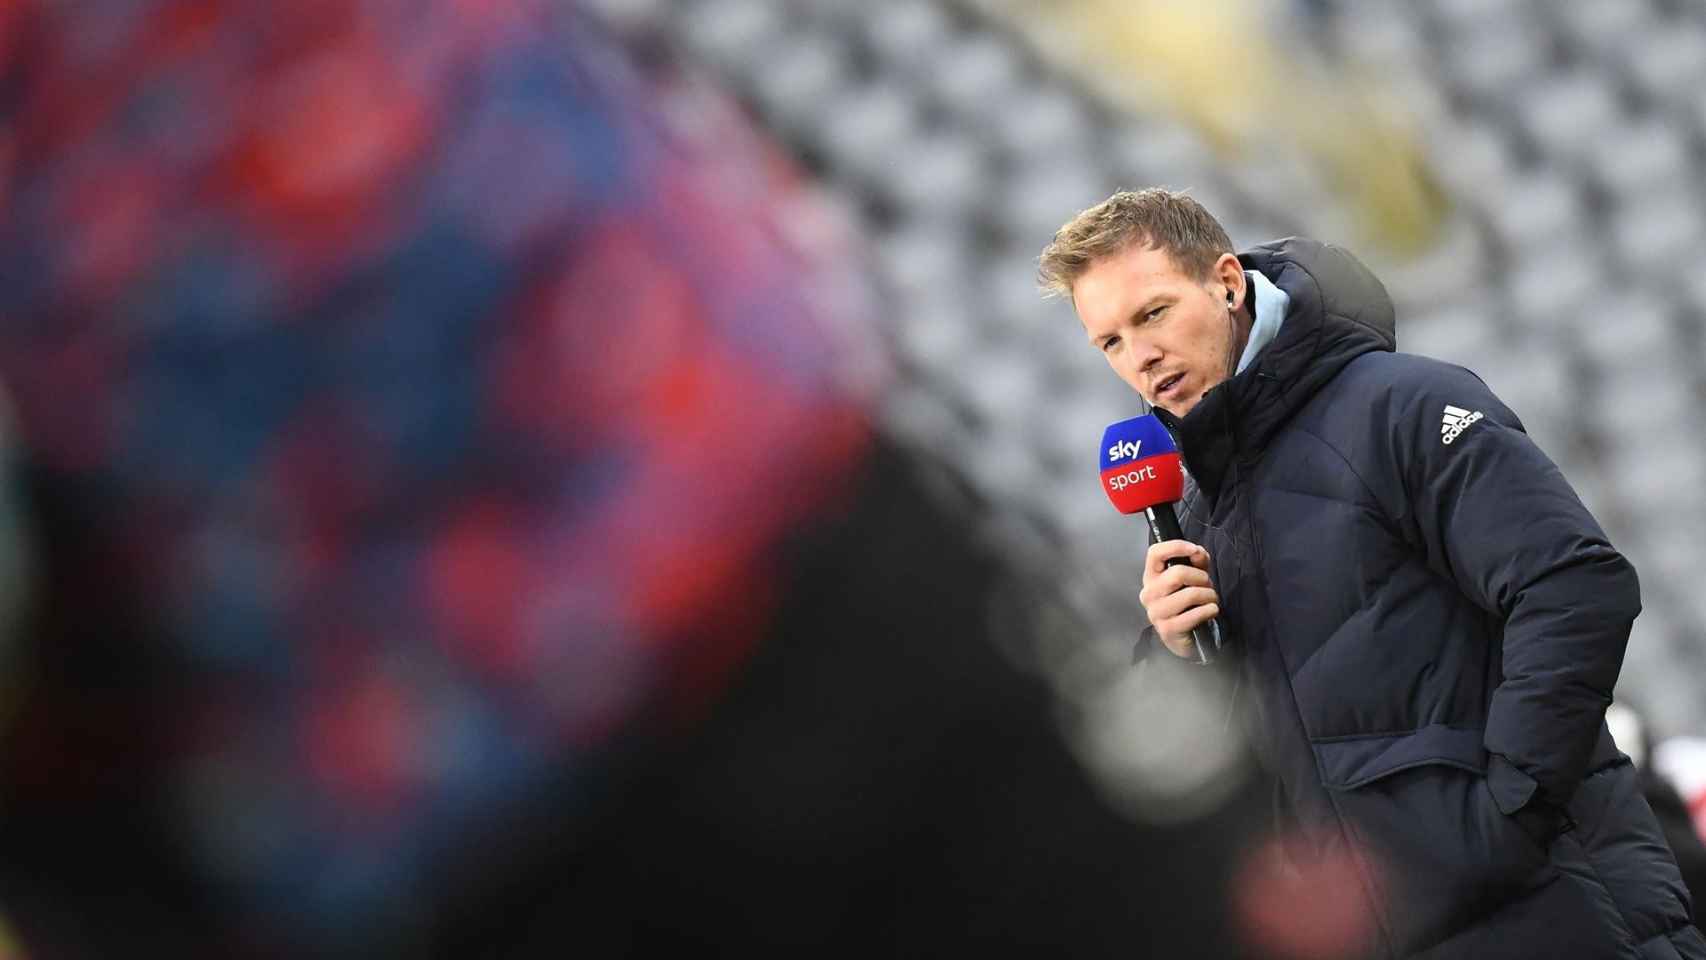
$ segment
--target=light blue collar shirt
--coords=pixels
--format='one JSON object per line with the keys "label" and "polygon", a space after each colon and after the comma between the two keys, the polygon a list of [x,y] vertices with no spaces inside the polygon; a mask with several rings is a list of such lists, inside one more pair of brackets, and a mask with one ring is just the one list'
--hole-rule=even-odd
{"label": "light blue collar shirt", "polygon": [[1242,373],[1265,346],[1272,341],[1277,334],[1284,319],[1289,305],[1289,296],[1258,271],[1246,271],[1247,285],[1254,298],[1254,322],[1246,345],[1237,364],[1235,373]]}

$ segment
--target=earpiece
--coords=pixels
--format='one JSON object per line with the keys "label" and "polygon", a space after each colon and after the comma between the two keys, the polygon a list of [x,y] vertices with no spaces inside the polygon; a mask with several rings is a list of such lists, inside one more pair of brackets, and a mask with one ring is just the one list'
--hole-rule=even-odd
{"label": "earpiece", "polygon": [[1229,289],[1226,294],[1226,299],[1229,306],[1233,306],[1235,294]]}

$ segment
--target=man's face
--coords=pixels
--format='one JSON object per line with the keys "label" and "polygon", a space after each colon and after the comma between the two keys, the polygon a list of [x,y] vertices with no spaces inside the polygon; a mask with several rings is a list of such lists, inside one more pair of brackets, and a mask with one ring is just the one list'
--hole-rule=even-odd
{"label": "man's face", "polygon": [[1179,417],[1185,416],[1211,388],[1225,379],[1236,331],[1226,297],[1229,289],[1241,300],[1244,278],[1235,258],[1225,254],[1206,280],[1198,280],[1181,271],[1167,252],[1135,244],[1127,250],[1095,260],[1073,285],[1073,303],[1092,346],[1101,351],[1112,369],[1148,402]]}

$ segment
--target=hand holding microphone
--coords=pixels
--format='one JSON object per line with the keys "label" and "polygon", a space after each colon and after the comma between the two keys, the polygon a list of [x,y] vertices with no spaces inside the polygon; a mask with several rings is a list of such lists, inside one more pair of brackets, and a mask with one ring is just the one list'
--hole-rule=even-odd
{"label": "hand holding microphone", "polygon": [[[1212,662],[1212,651],[1218,647],[1217,625],[1214,620],[1219,611],[1218,600],[1208,573],[1208,553],[1200,546],[1178,538],[1153,543],[1148,551],[1139,599],[1161,642],[1174,654],[1206,664]],[[1196,631],[1205,626],[1210,633],[1202,642],[1196,639]]]}
{"label": "hand holding microphone", "polygon": [[1173,653],[1205,665],[1212,662],[1220,646],[1218,597],[1207,573],[1209,557],[1203,547],[1185,541],[1172,506],[1183,494],[1183,474],[1179,453],[1165,427],[1152,414],[1114,423],[1103,433],[1101,457],[1101,477],[1104,490],[1121,513],[1146,513],[1153,541],[1147,555],[1140,601],[1163,644]]}

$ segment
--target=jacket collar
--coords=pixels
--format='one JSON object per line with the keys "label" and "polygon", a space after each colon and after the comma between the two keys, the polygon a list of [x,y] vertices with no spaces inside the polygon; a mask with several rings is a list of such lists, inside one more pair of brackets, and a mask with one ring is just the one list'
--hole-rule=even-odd
{"label": "jacket collar", "polygon": [[1182,420],[1157,408],[1156,413],[1178,440],[1189,473],[1207,496],[1217,499],[1232,466],[1256,461],[1275,435],[1315,393],[1351,361],[1367,352],[1395,350],[1394,306],[1380,281],[1347,251],[1311,240],[1289,238],[1260,245],[1238,256],[1245,269],[1260,272],[1290,297],[1290,307],[1277,335],[1243,371],[1216,386]]}

